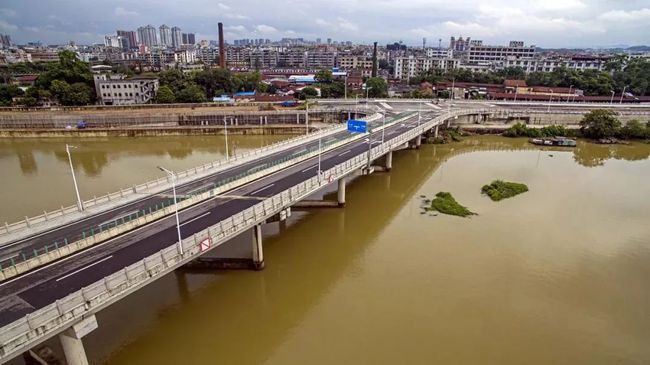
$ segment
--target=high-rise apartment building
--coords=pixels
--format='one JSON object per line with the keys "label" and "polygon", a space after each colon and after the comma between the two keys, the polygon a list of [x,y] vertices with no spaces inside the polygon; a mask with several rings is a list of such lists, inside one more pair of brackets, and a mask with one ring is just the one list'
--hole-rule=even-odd
{"label": "high-rise apartment building", "polygon": [[172,47],[172,40],[171,29],[166,25],[164,24],[159,27],[160,39],[160,45],[168,47]]}
{"label": "high-rise apartment building", "polygon": [[106,47],[121,48],[121,37],[119,36],[111,35],[107,35],[104,40],[104,44]]}
{"label": "high-rise apartment building", "polygon": [[176,49],[180,48],[180,45],[183,44],[182,39],[182,35],[181,28],[180,28],[176,26],[171,28],[171,46]]}
{"label": "high-rise apartment building", "polygon": [[10,35],[6,34],[0,34],[0,47],[3,48],[7,48],[13,45]]}
{"label": "high-rise apartment building", "polygon": [[130,50],[136,48],[137,48],[137,42],[136,33],[135,31],[131,31],[117,30],[116,32],[118,36],[123,38],[124,50]]}
{"label": "high-rise apartment building", "polygon": [[156,28],[151,25],[148,25],[144,27],[139,27],[137,30],[139,42],[144,45],[150,47],[158,45],[158,39],[157,32]]}

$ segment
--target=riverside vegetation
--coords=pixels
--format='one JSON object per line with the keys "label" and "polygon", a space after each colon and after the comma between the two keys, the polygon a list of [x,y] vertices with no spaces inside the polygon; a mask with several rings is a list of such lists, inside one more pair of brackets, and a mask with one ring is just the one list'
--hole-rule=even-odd
{"label": "riverside vegetation", "polygon": [[531,128],[522,123],[517,123],[502,134],[507,137],[524,137],[535,138],[560,136],[565,137],[583,137],[596,140],[606,138],[611,138],[645,140],[650,139],[650,121],[644,123],[635,119],[628,121],[624,126],[616,116],[615,111],[604,109],[595,109],[584,115],[580,123],[580,130],[570,130],[561,125],[553,125],[540,128]]}
{"label": "riverside vegetation", "polygon": [[430,207],[426,207],[424,211],[437,211],[444,214],[453,215],[463,217],[467,217],[476,214],[465,207],[459,204],[452,195],[448,192],[438,192],[433,200],[430,201]]}
{"label": "riverside vegetation", "polygon": [[493,201],[499,201],[503,199],[509,198],[528,191],[527,185],[520,183],[510,182],[499,180],[495,180],[491,183],[483,186],[481,190],[484,194],[488,195]]}

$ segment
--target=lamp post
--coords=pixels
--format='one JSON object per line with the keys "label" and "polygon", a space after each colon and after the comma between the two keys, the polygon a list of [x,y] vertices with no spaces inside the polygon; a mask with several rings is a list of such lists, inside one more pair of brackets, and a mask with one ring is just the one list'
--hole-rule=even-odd
{"label": "lamp post", "polygon": [[347,80],[348,76],[347,75],[347,70],[344,78],[344,99],[348,100],[347,99]]}
{"label": "lamp post", "polygon": [[623,98],[625,94],[626,88],[627,90],[627,85],[626,85],[623,90],[621,94],[621,95],[620,99],[619,104],[622,104]]}
{"label": "lamp post", "polygon": [[225,143],[225,147],[226,159],[228,162],[229,158],[229,150],[228,141],[227,122],[224,116],[224,125]]}
{"label": "lamp post", "polygon": [[567,101],[568,103],[571,95],[571,93],[573,86],[573,85],[570,85],[569,91],[569,95],[567,97]]}
{"label": "lamp post", "polygon": [[613,105],[613,100],[615,93],[614,89],[613,91],[612,89],[612,93],[610,101],[610,105]]}
{"label": "lamp post", "polygon": [[386,142],[385,141],[385,126],[386,118],[385,111],[383,111],[382,116],[383,116],[382,125],[382,143]]}
{"label": "lamp post", "polygon": [[553,91],[552,89],[549,97],[549,102],[548,106],[547,113],[550,113],[550,110],[553,93]]}
{"label": "lamp post", "polygon": [[321,157],[322,151],[321,142],[322,136],[319,136],[318,143],[318,169],[317,171],[319,184],[321,181],[322,170],[321,167]]}
{"label": "lamp post", "polygon": [[305,100],[306,110],[306,118],[305,122],[306,126],[306,134],[309,134],[309,103],[308,99]]}
{"label": "lamp post", "polygon": [[73,165],[71,157],[70,148],[76,148],[78,147],[66,144],[66,152],[68,156],[70,167],[74,185],[77,201],[77,207],[79,211],[83,211],[84,209],[83,203],[80,197],[80,196],[77,183]]}
{"label": "lamp post", "polygon": [[[369,90],[373,88],[371,87],[366,87],[366,101],[367,104],[368,102],[369,100]],[[366,103],[366,107],[367,107],[367,105]]]}
{"label": "lamp post", "polygon": [[158,169],[168,174],[171,180],[172,186],[175,211],[176,222],[178,239],[177,247],[180,255],[183,255],[182,239],[181,237],[179,217],[176,191],[175,186],[176,174],[172,171],[165,168],[161,166],[158,166]]}

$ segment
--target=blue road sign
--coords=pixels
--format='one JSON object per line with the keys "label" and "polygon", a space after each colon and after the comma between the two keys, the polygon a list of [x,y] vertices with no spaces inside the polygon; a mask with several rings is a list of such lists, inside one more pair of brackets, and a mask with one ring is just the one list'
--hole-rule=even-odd
{"label": "blue road sign", "polygon": [[347,130],[354,133],[366,133],[367,131],[367,122],[362,120],[357,120],[349,119],[347,122]]}

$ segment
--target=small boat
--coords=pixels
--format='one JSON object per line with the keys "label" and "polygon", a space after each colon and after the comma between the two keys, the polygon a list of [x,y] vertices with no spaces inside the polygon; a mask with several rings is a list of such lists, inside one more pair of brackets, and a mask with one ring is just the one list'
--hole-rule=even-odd
{"label": "small boat", "polygon": [[551,146],[576,147],[576,140],[564,137],[553,137],[551,138],[533,138],[529,140],[529,142],[536,145]]}

